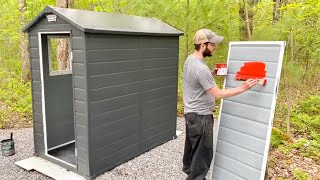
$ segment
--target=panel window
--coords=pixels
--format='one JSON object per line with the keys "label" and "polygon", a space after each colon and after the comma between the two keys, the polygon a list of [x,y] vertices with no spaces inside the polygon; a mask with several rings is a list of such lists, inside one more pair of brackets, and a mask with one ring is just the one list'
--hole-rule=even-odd
{"label": "panel window", "polygon": [[48,45],[49,65],[49,74],[50,76],[54,76],[68,74],[72,74],[72,57],[71,44],[70,37],[68,36],[48,36]]}

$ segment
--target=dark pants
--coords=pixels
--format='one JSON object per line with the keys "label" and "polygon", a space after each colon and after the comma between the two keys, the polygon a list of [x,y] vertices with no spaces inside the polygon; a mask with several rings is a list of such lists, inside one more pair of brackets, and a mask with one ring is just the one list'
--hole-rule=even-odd
{"label": "dark pants", "polygon": [[213,115],[198,115],[195,113],[189,113],[185,114],[186,126],[186,133],[185,146],[183,160],[183,171],[188,175],[187,180],[201,180],[205,179],[205,177],[210,167],[213,156]]}

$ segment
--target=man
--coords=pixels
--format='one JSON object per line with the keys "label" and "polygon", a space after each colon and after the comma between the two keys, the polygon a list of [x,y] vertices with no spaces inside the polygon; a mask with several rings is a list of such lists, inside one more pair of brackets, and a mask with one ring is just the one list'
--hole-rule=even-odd
{"label": "man", "polygon": [[257,80],[249,79],[239,86],[231,89],[221,90],[217,87],[212,74],[204,59],[206,57],[210,57],[215,52],[218,43],[222,41],[223,37],[217,35],[209,29],[200,29],[195,34],[194,39],[195,51],[190,55],[187,58],[184,65],[183,80],[183,91],[184,111],[186,123],[186,133],[185,146],[183,160],[183,171],[188,175],[187,180],[203,180],[205,177],[210,167],[213,156],[213,116],[212,114],[216,97],[217,98],[223,98],[233,96],[244,92],[252,88],[257,82]]}

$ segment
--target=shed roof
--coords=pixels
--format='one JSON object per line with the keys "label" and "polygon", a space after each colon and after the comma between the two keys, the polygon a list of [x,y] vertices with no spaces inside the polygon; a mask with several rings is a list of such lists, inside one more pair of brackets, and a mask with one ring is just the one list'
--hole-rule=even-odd
{"label": "shed roof", "polygon": [[55,7],[47,6],[28,24],[22,29],[23,32],[27,32],[31,30],[33,26],[45,16],[49,14],[55,14],[76,28],[84,32],[95,33],[122,34],[138,34],[149,35],[172,36],[178,36],[183,34],[183,32],[155,18],[144,17],[127,15],[102,12],[97,12],[84,10],[64,8],[59,8]]}

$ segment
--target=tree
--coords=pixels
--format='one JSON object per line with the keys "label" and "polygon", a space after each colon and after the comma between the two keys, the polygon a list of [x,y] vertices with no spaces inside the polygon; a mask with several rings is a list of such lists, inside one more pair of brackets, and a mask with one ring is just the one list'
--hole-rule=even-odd
{"label": "tree", "polygon": [[[254,15],[253,8],[259,1],[260,0],[252,0],[246,1],[248,0],[243,0],[242,3],[239,0],[239,16],[241,21],[239,26],[240,34],[240,40],[250,40],[252,39],[253,27],[253,19]],[[241,23],[244,22],[245,24]]]}
{"label": "tree", "polygon": [[[22,69],[21,74],[23,82],[27,83],[30,79],[30,71],[29,54],[28,47],[27,34],[26,34],[22,32],[21,34],[20,41],[20,55],[22,63]],[[22,28],[26,23],[26,18],[24,14],[25,13],[27,8],[26,1],[27,0],[18,0],[18,8],[20,13],[19,16],[19,21]]]}
{"label": "tree", "polygon": [[[58,70],[65,70],[70,69],[70,63],[69,59],[70,51],[69,53],[70,45],[70,41],[69,41],[66,39],[59,39],[57,42],[57,54]],[[57,0],[56,2],[56,6],[58,7],[65,8],[72,8],[74,1],[72,0]]]}
{"label": "tree", "polygon": [[279,17],[279,8],[281,5],[281,0],[273,0],[274,4],[273,15],[273,23],[276,23],[278,21]]}

